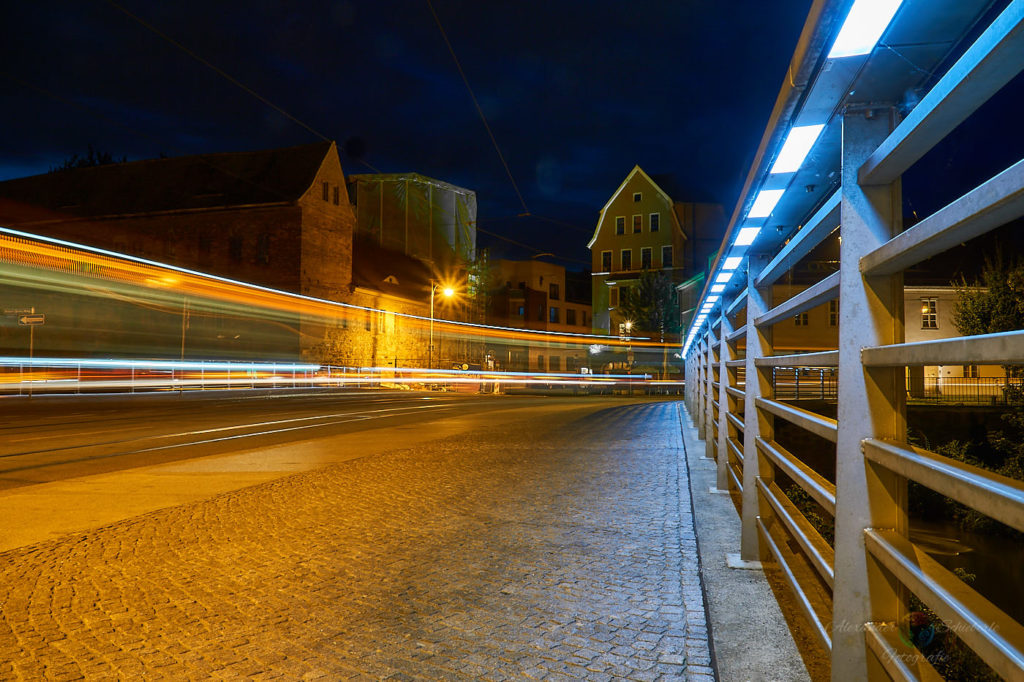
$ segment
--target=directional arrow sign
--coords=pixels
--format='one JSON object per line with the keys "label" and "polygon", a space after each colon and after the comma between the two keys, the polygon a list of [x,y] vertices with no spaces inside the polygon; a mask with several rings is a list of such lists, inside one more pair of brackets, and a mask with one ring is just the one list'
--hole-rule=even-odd
{"label": "directional arrow sign", "polygon": [[20,325],[41,325],[45,323],[45,314],[28,314],[19,316],[18,320]]}

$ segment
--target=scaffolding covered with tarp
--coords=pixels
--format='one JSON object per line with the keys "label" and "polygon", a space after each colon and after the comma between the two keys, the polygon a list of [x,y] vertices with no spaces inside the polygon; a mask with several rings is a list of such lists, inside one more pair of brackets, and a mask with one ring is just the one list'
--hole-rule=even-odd
{"label": "scaffolding covered with tarp", "polygon": [[437,264],[473,262],[476,254],[476,235],[477,201],[476,192],[414,173],[394,174],[363,174],[349,176],[347,182],[350,200],[354,206],[358,233],[371,238],[383,247]]}

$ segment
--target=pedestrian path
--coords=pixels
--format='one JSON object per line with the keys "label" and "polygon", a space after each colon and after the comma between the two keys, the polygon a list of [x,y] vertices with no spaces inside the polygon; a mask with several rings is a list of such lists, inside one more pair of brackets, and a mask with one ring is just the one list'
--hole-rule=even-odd
{"label": "pedestrian path", "polygon": [[604,680],[713,679],[677,402],[656,402],[543,416],[384,454],[355,459],[0,554],[0,679],[494,679]]}

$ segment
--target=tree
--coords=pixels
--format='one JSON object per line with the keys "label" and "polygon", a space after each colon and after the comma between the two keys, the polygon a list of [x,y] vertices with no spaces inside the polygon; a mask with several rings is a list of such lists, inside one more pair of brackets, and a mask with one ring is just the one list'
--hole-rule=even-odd
{"label": "tree", "polygon": [[61,165],[51,168],[51,172],[57,172],[63,170],[91,167],[119,163],[123,163],[127,161],[126,157],[122,157],[120,160],[114,159],[109,152],[98,152],[90,143],[86,156],[80,156],[76,153],[71,157],[64,160]]}
{"label": "tree", "polygon": [[632,330],[660,334],[678,334],[680,330],[680,322],[675,290],[670,278],[662,271],[643,270],[637,284],[631,289],[621,289],[619,295],[629,293],[620,299],[618,310],[624,318],[632,321]]}
{"label": "tree", "polygon": [[[980,278],[969,286],[964,279],[957,286],[957,299],[953,311],[953,321],[961,335],[979,335],[1024,329],[1024,261],[1018,260],[1010,264],[1005,263],[1001,252],[997,252],[994,259],[987,259]],[[1008,377],[1020,377],[1022,368],[1019,366],[1006,367]]]}

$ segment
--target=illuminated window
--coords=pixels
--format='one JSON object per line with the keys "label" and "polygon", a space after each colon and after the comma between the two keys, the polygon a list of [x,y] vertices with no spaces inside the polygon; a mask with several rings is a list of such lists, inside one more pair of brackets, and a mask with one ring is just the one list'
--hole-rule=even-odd
{"label": "illuminated window", "polygon": [[642,230],[642,215],[634,215],[632,220],[633,228],[633,233],[640,233]]}
{"label": "illuminated window", "polygon": [[610,272],[612,268],[612,253],[610,250],[601,252],[602,264],[602,272]]}
{"label": "illuminated window", "polygon": [[963,376],[967,378],[979,378],[980,374],[978,365],[963,365]]}
{"label": "illuminated window", "polygon": [[625,218],[624,216],[618,216],[615,220],[615,234],[620,235],[624,234]]}
{"label": "illuminated window", "polygon": [[329,201],[329,182],[322,182],[322,197],[325,202]]}
{"label": "illuminated window", "polygon": [[566,325],[576,325],[576,310],[569,307],[566,311]]}
{"label": "illuminated window", "polygon": [[673,246],[662,246],[662,268],[668,268],[673,267]]}
{"label": "illuminated window", "polygon": [[559,300],[560,296],[560,290],[559,284],[555,283],[549,283],[549,298],[552,300]]}
{"label": "illuminated window", "polygon": [[838,299],[829,300],[829,325],[833,327],[838,327],[839,311],[839,303]]}
{"label": "illuminated window", "polygon": [[808,326],[808,313],[804,312],[796,315],[794,319],[796,326]]}
{"label": "illuminated window", "polygon": [[628,271],[632,269],[632,262],[631,258],[632,254],[630,249],[625,249],[621,251],[621,270]]}
{"label": "illuminated window", "polygon": [[636,204],[642,200],[642,193],[637,192],[633,194],[633,200]]}
{"label": "illuminated window", "polygon": [[641,269],[650,269],[652,266],[652,247],[642,247],[641,250]]}
{"label": "illuminated window", "polygon": [[660,213],[651,213],[650,216],[650,232],[658,232],[660,228]]}
{"label": "illuminated window", "polygon": [[559,307],[550,307],[549,312],[549,317],[548,321],[551,323],[559,323]]}
{"label": "illuminated window", "polygon": [[922,308],[922,329],[937,329],[937,298],[921,298]]}
{"label": "illuminated window", "polygon": [[523,306],[518,306],[518,310],[517,315],[521,317],[525,314],[525,307]]}

